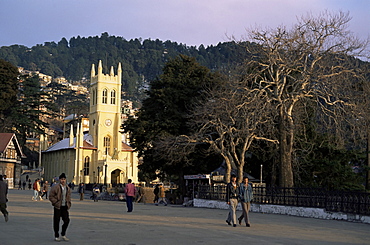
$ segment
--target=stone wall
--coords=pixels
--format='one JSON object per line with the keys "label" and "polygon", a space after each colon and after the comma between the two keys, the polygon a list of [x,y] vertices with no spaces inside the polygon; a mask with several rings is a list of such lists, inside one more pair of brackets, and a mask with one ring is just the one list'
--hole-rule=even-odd
{"label": "stone wall", "polygon": [[[370,216],[351,214],[340,213],[332,212],[328,212],[323,209],[317,208],[298,207],[288,206],[272,205],[262,204],[258,204],[252,203],[251,208],[251,212],[262,213],[280,214],[296,216],[322,219],[341,220],[370,224]],[[194,198],[194,207],[212,208],[219,209],[230,209],[226,202],[222,201],[200,199]],[[237,210],[242,210],[240,202],[237,207]]]}

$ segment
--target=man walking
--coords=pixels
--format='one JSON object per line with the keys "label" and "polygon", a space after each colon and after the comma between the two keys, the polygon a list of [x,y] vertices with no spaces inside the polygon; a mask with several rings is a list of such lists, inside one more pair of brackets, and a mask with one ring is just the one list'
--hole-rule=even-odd
{"label": "man walking", "polygon": [[126,198],[126,202],[128,211],[126,212],[132,212],[133,210],[133,199],[136,195],[136,189],[134,184],[132,184],[132,180],[130,179],[128,179],[128,184],[126,186],[125,190]]}
{"label": "man walking", "polygon": [[245,220],[245,223],[247,227],[250,227],[249,217],[250,203],[252,201],[253,197],[253,191],[252,186],[247,182],[249,182],[248,177],[244,177],[243,180],[243,181],[240,185],[239,190],[241,202],[242,210],[243,210],[242,214],[238,219],[240,226],[244,217]]}
{"label": "man walking", "polygon": [[40,198],[41,198],[45,197],[43,196],[46,195],[46,199],[48,199],[48,195],[49,185],[48,181],[45,181],[44,185],[43,183],[43,189],[42,194]]}
{"label": "man walking", "polygon": [[156,203],[156,207],[157,206],[162,202],[163,202],[164,206],[167,206],[167,202],[165,196],[166,192],[165,194],[165,190],[164,187],[162,183],[159,183],[159,194],[158,194],[159,196],[158,203]]}
{"label": "man walking", "polygon": [[49,195],[49,199],[52,204],[54,208],[53,222],[53,226],[55,237],[55,241],[60,241],[59,234],[59,227],[60,219],[64,220],[63,221],[61,236],[62,240],[67,241],[69,240],[65,235],[70,221],[69,216],[69,210],[71,206],[71,189],[66,183],[66,176],[63,172],[59,177],[59,184],[54,185],[51,189]]}
{"label": "man walking", "polygon": [[7,183],[4,180],[3,182],[3,177],[4,176],[0,175],[0,210],[3,214],[6,222],[8,221],[8,213],[6,207],[7,209],[7,204],[6,206],[7,201],[8,187]]}
{"label": "man walking", "polygon": [[34,196],[33,194],[32,200],[37,201],[37,198],[40,197],[40,202],[42,199],[40,195],[39,196],[40,190],[41,190],[39,181],[41,180],[38,179],[37,178],[33,184]]}
{"label": "man walking", "polygon": [[84,183],[80,183],[78,188],[78,192],[80,196],[80,201],[84,200],[85,187]]}
{"label": "man walking", "polygon": [[238,202],[239,190],[238,185],[236,181],[237,179],[235,175],[231,175],[231,179],[230,183],[227,184],[226,191],[226,201],[229,206],[229,213],[226,222],[229,225],[233,224],[233,227],[236,227],[236,210]]}

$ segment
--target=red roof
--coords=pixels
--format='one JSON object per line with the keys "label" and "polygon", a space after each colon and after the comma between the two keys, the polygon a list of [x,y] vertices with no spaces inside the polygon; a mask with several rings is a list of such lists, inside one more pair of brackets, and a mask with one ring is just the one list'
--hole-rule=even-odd
{"label": "red roof", "polygon": [[5,151],[7,147],[14,135],[13,133],[0,133],[0,152],[4,152]]}
{"label": "red roof", "polygon": [[19,155],[23,157],[23,153],[21,147],[20,147],[15,134],[13,133],[0,133],[0,153],[3,153],[6,149],[12,140],[14,141],[14,145],[16,146],[16,149]]}
{"label": "red roof", "polygon": [[122,142],[122,151],[134,151],[134,149],[128,145],[126,143]]}

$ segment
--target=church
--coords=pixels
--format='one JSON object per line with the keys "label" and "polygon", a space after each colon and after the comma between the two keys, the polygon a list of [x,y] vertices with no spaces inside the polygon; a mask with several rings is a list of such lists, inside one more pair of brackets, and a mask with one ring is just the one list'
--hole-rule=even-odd
{"label": "church", "polygon": [[[117,74],[114,74],[114,70],[112,66],[109,74],[103,74],[102,62],[100,60],[96,72],[94,63],[92,66],[91,73],[89,119],[81,119],[75,131],[71,125],[70,136],[51,146],[47,150],[42,151],[41,162],[44,169],[44,179],[50,181],[64,172],[67,176],[67,181],[75,184],[84,183],[97,183],[104,184],[109,186],[126,183],[128,179],[132,179],[133,183],[138,182],[138,158],[137,154],[127,141],[120,129],[122,123],[121,104],[121,87],[122,71],[121,64],[118,65]],[[88,127],[88,133],[83,129]],[[74,137],[74,131],[77,133]]]}

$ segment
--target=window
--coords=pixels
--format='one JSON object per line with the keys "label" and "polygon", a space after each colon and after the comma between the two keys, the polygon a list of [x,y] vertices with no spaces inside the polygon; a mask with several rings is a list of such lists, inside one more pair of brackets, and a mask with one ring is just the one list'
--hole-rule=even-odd
{"label": "window", "polygon": [[90,160],[88,156],[86,156],[84,162],[84,174],[85,176],[89,175],[89,164]]}
{"label": "window", "polygon": [[110,141],[110,137],[104,137],[104,142],[105,154],[108,155],[110,151],[110,147],[111,143]]}
{"label": "window", "polygon": [[113,90],[111,92],[111,104],[116,104],[116,92],[117,91]]}
{"label": "window", "polygon": [[93,90],[92,91],[92,95],[91,102],[92,100],[92,105],[95,105],[96,103],[96,93],[95,89]]}
{"label": "window", "polygon": [[107,104],[107,101],[108,93],[107,89],[104,89],[102,95],[102,102],[103,104]]}

